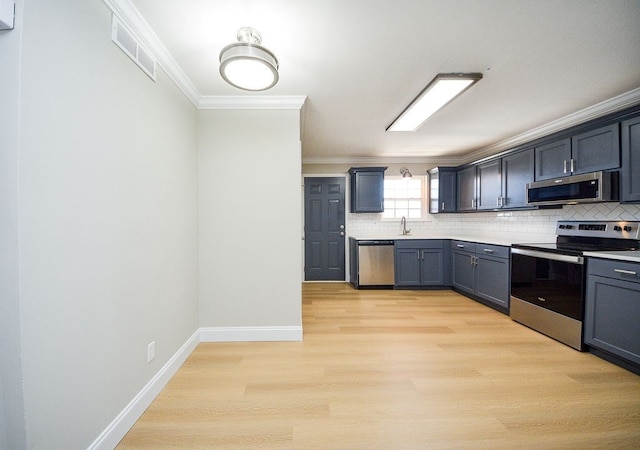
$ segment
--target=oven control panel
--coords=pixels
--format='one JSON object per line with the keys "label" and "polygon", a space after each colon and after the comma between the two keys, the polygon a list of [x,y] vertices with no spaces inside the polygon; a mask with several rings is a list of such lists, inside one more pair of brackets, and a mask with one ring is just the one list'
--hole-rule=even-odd
{"label": "oven control panel", "polygon": [[556,228],[556,234],[559,236],[576,236],[605,238],[622,239],[640,239],[640,222],[636,221],[558,221]]}

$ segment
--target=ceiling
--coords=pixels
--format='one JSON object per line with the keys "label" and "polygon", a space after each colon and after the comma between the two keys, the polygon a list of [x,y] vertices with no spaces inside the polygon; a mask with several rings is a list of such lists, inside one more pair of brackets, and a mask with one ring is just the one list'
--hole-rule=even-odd
{"label": "ceiling", "polygon": [[[632,102],[640,102],[640,0],[547,0],[525,1],[501,0],[186,0],[176,1],[130,0],[201,96],[307,96],[304,119],[303,162],[336,162],[366,160],[462,161],[487,152],[496,152],[547,126],[573,114],[573,120],[581,120],[574,113],[621,95]],[[236,40],[236,31],[243,26],[252,26],[262,34],[264,46],[276,54],[280,64],[280,82],[268,92],[248,93],[227,85],[217,72],[220,49]],[[384,132],[386,128],[437,73],[481,72],[484,79],[431,118],[418,132]]]}

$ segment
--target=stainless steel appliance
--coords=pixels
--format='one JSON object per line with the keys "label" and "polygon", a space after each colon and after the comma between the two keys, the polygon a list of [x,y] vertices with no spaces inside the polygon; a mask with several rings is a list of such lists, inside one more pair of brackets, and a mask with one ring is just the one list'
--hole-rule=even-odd
{"label": "stainless steel appliance", "polygon": [[358,240],[358,287],[384,287],[391,288],[394,284],[394,240]]}
{"label": "stainless steel appliance", "polygon": [[623,250],[631,250],[640,248],[640,222],[614,221],[559,221],[556,226],[556,243],[515,244],[512,246],[510,315],[512,319],[521,323],[579,350],[584,350],[583,333],[585,269],[583,252],[588,251]]}
{"label": "stainless steel appliance", "polygon": [[596,172],[553,179],[528,183],[526,184],[527,200],[527,204],[532,205],[556,205],[610,201],[614,201],[618,199],[617,178],[619,173],[615,172],[601,172]]}

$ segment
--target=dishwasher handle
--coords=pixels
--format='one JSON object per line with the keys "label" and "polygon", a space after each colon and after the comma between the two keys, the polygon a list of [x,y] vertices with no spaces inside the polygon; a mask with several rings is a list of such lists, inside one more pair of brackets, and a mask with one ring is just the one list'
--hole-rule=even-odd
{"label": "dishwasher handle", "polygon": [[371,246],[390,245],[394,245],[394,241],[392,240],[360,240],[362,241],[358,241],[358,245],[361,246]]}

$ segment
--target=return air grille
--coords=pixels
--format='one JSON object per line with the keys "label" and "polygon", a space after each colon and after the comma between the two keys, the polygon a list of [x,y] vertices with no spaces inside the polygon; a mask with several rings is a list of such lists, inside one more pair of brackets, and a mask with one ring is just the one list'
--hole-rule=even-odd
{"label": "return air grille", "polygon": [[114,13],[112,16],[112,41],[119,47],[153,80],[156,81],[156,61],[152,54],[145,49],[117,17]]}

